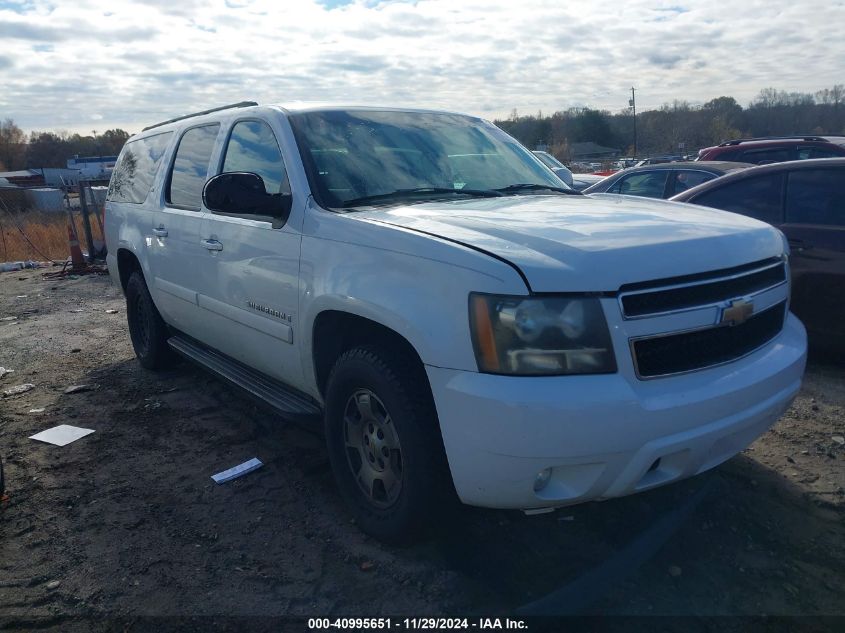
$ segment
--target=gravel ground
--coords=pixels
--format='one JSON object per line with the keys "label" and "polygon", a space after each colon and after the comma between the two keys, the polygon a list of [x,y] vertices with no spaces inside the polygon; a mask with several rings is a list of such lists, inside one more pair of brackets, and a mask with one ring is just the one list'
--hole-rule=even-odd
{"label": "gravel ground", "polygon": [[[8,499],[0,504],[0,629],[67,629],[71,624],[115,617],[131,623],[146,616],[355,616],[480,614],[501,615],[516,612],[621,615],[845,615],[845,367],[810,363],[801,395],[782,420],[742,454],[706,475],[633,497],[567,508],[542,516],[467,508],[434,540],[409,548],[389,548],[359,533],[334,490],[321,438],[314,431],[287,424],[195,367],[184,364],[163,375],[142,370],[135,361],[127,333],[122,294],[102,275],[49,281],[38,271],[0,273],[0,366],[15,371],[0,378],[0,391],[31,382],[30,392],[0,398],[0,450],[5,464]],[[62,448],[27,439],[34,433],[63,423],[95,429],[95,433]],[[209,475],[257,455],[265,467],[226,485],[214,485]],[[818,630],[834,630],[843,620],[823,621]],[[72,385],[87,385],[86,391],[64,393]]]}

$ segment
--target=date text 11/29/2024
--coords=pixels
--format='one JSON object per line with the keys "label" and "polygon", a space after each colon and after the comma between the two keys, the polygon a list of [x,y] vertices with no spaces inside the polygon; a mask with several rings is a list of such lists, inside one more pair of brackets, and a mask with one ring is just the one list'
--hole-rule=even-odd
{"label": "date text 11/29/2024", "polygon": [[423,618],[308,618],[308,630],[328,630],[332,629],[363,630],[369,629],[376,630],[431,630],[435,631],[446,630],[528,630],[528,625],[524,620],[507,618]]}

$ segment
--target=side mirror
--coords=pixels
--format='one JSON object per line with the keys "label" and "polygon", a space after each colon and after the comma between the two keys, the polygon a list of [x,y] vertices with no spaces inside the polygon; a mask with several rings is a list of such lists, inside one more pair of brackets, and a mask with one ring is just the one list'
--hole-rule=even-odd
{"label": "side mirror", "polygon": [[290,212],[292,199],[290,195],[276,194],[268,194],[262,177],[252,172],[226,172],[213,177],[207,181],[203,189],[202,195],[204,206],[214,213],[241,216],[247,215],[270,221],[280,226],[286,222]]}

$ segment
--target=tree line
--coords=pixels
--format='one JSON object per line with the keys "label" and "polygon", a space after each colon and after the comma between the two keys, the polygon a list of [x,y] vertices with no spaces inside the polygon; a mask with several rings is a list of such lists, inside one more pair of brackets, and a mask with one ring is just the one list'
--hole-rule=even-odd
{"label": "tree line", "polygon": [[[813,93],[790,92],[769,88],[764,89],[744,108],[732,97],[722,95],[699,106],[677,100],[658,109],[637,113],[637,155],[674,154],[690,154],[703,147],[714,145],[733,138],[801,134],[845,135],[845,84],[839,84]],[[514,109],[508,118],[493,122],[530,148],[545,144],[559,159],[572,161],[571,143],[591,141],[603,146],[618,149],[626,156],[634,156],[634,118],[628,108],[615,113],[588,108],[572,108],[549,115],[521,115]],[[66,167],[66,161],[74,156],[117,155],[130,135],[122,129],[111,129],[101,133],[94,131],[89,135],[64,132],[34,131],[28,136],[9,118],[0,122],[0,171],[45,167]]]}
{"label": "tree line", "polygon": [[[637,156],[664,154],[691,154],[702,148],[735,138],[803,134],[845,135],[845,85],[839,85],[813,93],[788,92],[771,88],[764,89],[744,108],[732,97],[722,95],[699,106],[677,100],[658,109],[636,113]],[[536,115],[521,115],[514,109],[508,118],[493,122],[532,149],[539,145],[546,145],[558,158],[568,161],[572,159],[572,143],[591,141],[603,146],[618,149],[626,156],[634,156],[634,119],[629,108],[615,113],[588,108],[571,108],[545,117],[541,111]]]}
{"label": "tree line", "polygon": [[106,156],[117,155],[131,134],[121,129],[111,129],[101,133],[94,131],[89,135],[64,132],[34,131],[28,136],[9,118],[0,121],[0,171],[13,171],[32,168],[53,167],[67,167],[67,160],[76,156]]}

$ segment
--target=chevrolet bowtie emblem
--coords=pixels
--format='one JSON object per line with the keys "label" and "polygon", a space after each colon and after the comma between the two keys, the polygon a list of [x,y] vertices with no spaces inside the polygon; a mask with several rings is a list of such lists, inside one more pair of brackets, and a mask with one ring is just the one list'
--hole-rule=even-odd
{"label": "chevrolet bowtie emblem", "polygon": [[744,322],[753,314],[754,310],[753,302],[742,299],[737,299],[729,302],[727,306],[723,308],[721,312],[720,323],[732,325],[738,325]]}

